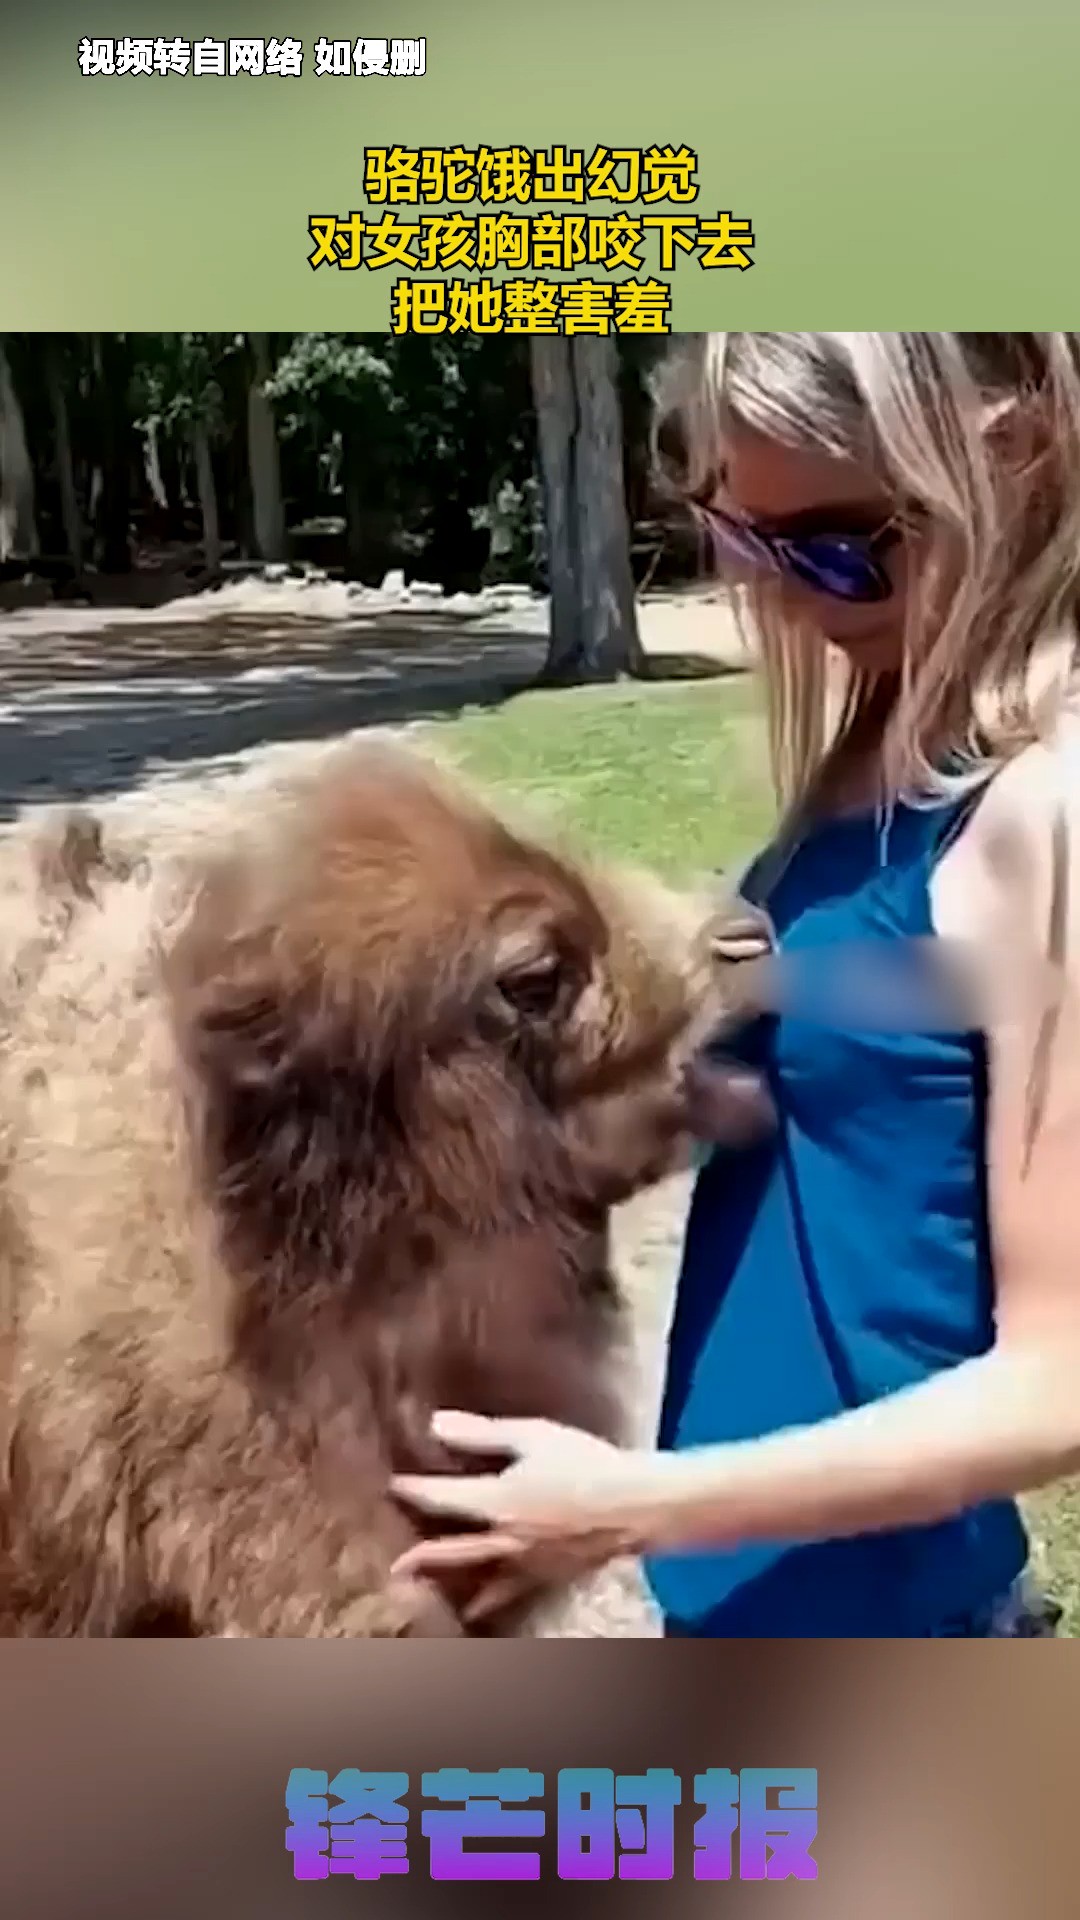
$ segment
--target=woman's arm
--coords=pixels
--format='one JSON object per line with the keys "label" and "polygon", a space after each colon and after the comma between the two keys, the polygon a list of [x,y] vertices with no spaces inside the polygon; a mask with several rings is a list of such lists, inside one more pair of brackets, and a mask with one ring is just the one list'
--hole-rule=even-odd
{"label": "woman's arm", "polygon": [[[988,1010],[989,1110],[987,1150],[995,1290],[996,1341],[990,1353],[883,1401],[808,1429],[784,1432],[759,1441],[689,1453],[673,1461],[670,1491],[660,1523],[672,1536],[717,1541],[770,1537],[811,1539],[933,1521],[988,1498],[1021,1492],[1080,1468],[1080,775],[1065,748],[1027,752],[998,779],[934,878],[934,929],[979,954],[982,998]],[[1048,981],[1061,989],[1056,1015],[1046,993]],[[1045,1044],[1049,1076],[1040,1088],[1040,1062]],[[886,1246],[867,1256],[889,1258]]]}
{"label": "woman's arm", "polygon": [[1016,1494],[1080,1468],[1080,1340],[1070,1352],[997,1346],[990,1354],[870,1406],[811,1427],[787,1430],[764,1439],[670,1455],[657,1479],[657,1499],[643,1527],[643,1551],[706,1549],[757,1539],[813,1540],[934,1522],[986,1499]]}

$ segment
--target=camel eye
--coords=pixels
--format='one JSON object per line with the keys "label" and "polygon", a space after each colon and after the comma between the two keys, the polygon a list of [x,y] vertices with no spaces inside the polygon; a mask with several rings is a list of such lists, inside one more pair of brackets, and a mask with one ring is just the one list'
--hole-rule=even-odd
{"label": "camel eye", "polygon": [[517,1016],[524,1019],[541,1019],[550,1016],[555,1010],[567,985],[567,975],[557,955],[546,955],[501,976],[498,985],[500,995]]}

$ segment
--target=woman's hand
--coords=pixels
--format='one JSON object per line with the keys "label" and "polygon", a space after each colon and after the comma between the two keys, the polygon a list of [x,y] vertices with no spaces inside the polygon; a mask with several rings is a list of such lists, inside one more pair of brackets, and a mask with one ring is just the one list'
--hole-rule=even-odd
{"label": "woman's hand", "polygon": [[501,1606],[521,1589],[523,1575],[536,1585],[565,1583],[622,1555],[641,1553],[650,1543],[662,1503],[663,1456],[625,1450],[583,1432],[541,1420],[491,1419],[448,1411],[435,1416],[433,1430],[439,1439],[459,1450],[510,1457],[511,1464],[489,1475],[396,1476],[392,1488],[400,1499],[429,1513],[480,1523],[485,1531],[426,1540],[409,1549],[395,1564],[394,1574],[432,1576],[464,1568],[485,1569],[490,1575],[467,1611],[472,1621]]}

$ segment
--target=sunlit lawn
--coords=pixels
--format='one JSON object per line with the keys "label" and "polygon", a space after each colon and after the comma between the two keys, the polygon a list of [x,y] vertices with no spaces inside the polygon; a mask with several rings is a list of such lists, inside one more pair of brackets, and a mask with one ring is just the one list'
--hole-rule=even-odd
{"label": "sunlit lawn", "polygon": [[500,709],[477,713],[438,728],[435,738],[483,782],[503,786],[587,837],[587,844],[602,852],[641,861],[675,877],[727,867],[766,829],[771,812],[757,704],[750,683],[740,675],[726,680],[523,695]]}
{"label": "sunlit lawn", "polygon": [[[499,710],[472,715],[437,728],[438,743],[482,782],[506,789],[582,835],[599,851],[648,863],[675,878],[736,865],[768,827],[771,810],[760,715],[752,683],[738,677],[727,681],[525,695]],[[1068,1632],[1080,1638],[1080,1486],[1046,1493],[1030,1504],[1039,1561],[1056,1596],[1066,1607]]]}

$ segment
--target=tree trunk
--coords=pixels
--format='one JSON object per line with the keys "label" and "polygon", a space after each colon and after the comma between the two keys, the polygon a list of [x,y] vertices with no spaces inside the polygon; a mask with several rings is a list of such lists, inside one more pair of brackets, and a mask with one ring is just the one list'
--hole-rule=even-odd
{"label": "tree trunk", "polygon": [[208,427],[205,420],[197,416],[193,426],[193,447],[198,498],[202,516],[204,561],[207,571],[218,573],[221,563],[221,544],[217,494]]}
{"label": "tree trunk", "polygon": [[62,520],[69,555],[77,573],[81,573],[83,564],[83,523],[78,500],[67,401],[59,343],[55,336],[49,336],[45,349],[45,375],[53,418]]}
{"label": "tree trunk", "polygon": [[265,384],[273,373],[269,337],[266,333],[247,335],[251,356],[251,372],[248,390],[248,442],[255,542],[258,557],[268,562],[282,561],[286,556],[286,530],[281,488],[280,459],[276,425],[272,404],[265,392]]}
{"label": "tree trunk", "polygon": [[144,471],[149,489],[156,506],[164,512],[168,510],[169,502],[161,467],[156,420],[151,419],[144,424]]}
{"label": "tree trunk", "polygon": [[99,334],[92,337],[99,439],[101,484],[98,497],[97,552],[100,567],[105,574],[125,574],[131,571],[131,480],[132,430],[127,408],[127,350],[124,338],[113,334]]}
{"label": "tree trunk", "polygon": [[576,443],[579,559],[579,589],[583,607],[584,677],[597,680],[615,679],[623,674],[640,674],[645,664],[638,631],[631,557],[631,532],[626,500],[622,415],[619,395],[617,349],[611,337],[574,337],[573,342],[578,414]]}
{"label": "tree trunk", "polygon": [[630,530],[625,495],[622,426],[615,345],[607,337],[534,337],[530,343],[533,385],[544,492],[551,616],[549,651],[542,678],[552,684],[610,680],[642,671],[644,663],[638,632],[630,554]]}
{"label": "tree trunk", "polygon": [[571,361],[571,341],[565,337],[536,335],[530,339],[532,381],[543,486],[547,568],[550,603],[550,637],[544,678],[577,677],[583,644],[577,573],[576,511],[574,446],[577,429],[577,407]]}
{"label": "tree trunk", "polygon": [[345,523],[344,558],[345,578],[352,580],[361,580],[363,573],[366,522],[363,462],[363,452],[353,425],[346,425],[341,435],[341,477]]}
{"label": "tree trunk", "polygon": [[0,338],[0,562],[13,558],[28,559],[38,552],[35,506],[34,474],[27,444],[23,415],[7,354]]}

